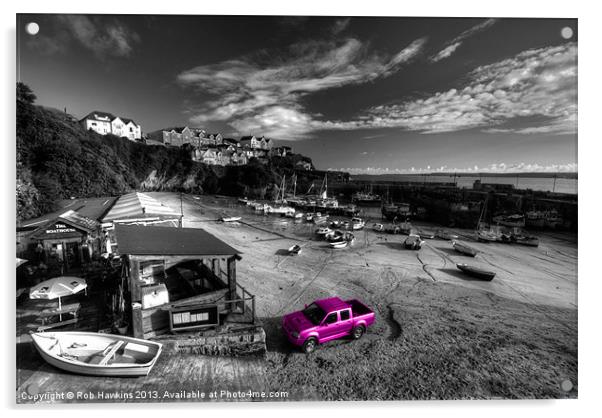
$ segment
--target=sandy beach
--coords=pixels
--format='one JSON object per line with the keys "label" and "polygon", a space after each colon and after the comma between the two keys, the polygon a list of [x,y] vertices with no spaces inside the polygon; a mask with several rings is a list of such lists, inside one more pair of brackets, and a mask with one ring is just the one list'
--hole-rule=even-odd
{"label": "sandy beach", "polygon": [[[238,264],[238,281],[256,296],[258,315],[266,331],[268,340],[267,371],[269,384],[276,390],[288,390],[304,398],[321,399],[537,398],[577,396],[577,237],[564,234],[543,234],[539,248],[499,244],[469,243],[482,252],[473,260],[454,251],[449,241],[428,240],[419,252],[402,249],[403,236],[377,233],[367,228],[356,233],[354,246],[340,250],[332,250],[314,234],[315,225],[273,216],[261,216],[230,198],[183,196],[184,227],[202,227],[241,251],[243,260]],[[279,327],[282,315],[300,308],[316,299],[333,295],[360,299],[376,310],[377,322],[361,341],[341,341],[327,344],[308,357],[286,343]],[[468,261],[498,272],[493,282],[471,280],[457,270],[455,263]],[[169,193],[152,193],[153,197],[174,208],[180,207],[179,195]],[[215,221],[223,214],[244,216],[240,223],[222,223]],[[303,248],[301,256],[290,256],[284,251],[296,242]],[[473,236],[470,230],[453,230],[462,238]],[[560,388],[566,379],[573,383],[570,392]],[[437,226],[417,225],[431,230]],[[367,386],[364,381],[376,382]]]}

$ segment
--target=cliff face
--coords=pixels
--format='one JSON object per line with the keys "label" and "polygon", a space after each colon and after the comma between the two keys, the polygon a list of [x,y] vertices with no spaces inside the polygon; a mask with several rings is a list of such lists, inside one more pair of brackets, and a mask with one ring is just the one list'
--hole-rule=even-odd
{"label": "cliff face", "polygon": [[181,191],[193,193],[219,193],[227,195],[269,198],[277,192],[275,185],[280,184],[281,175],[290,176],[294,171],[294,166],[299,157],[311,163],[309,158],[297,155],[285,158],[276,158],[264,165],[253,159],[246,166],[210,166],[192,161],[188,148],[168,148],[161,146],[149,146],[110,135],[102,136],[86,130],[71,116],[62,112],[22,102],[17,102],[17,183],[16,192],[18,220],[28,219],[53,210],[55,200],[73,197],[114,196],[134,190],[158,190]]}

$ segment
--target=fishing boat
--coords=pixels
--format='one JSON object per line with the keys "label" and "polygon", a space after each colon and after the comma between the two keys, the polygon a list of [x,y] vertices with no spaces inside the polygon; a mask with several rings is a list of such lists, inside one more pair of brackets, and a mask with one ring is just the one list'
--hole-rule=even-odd
{"label": "fishing boat", "polygon": [[407,249],[415,250],[419,250],[424,243],[424,242],[419,235],[415,234],[411,234],[405,239],[404,243],[404,247]]}
{"label": "fishing boat", "polygon": [[455,250],[461,253],[469,256],[474,257],[478,254],[478,250],[475,249],[469,246],[464,243],[457,241],[453,240],[455,241],[452,241],[452,245]]}
{"label": "fishing boat", "polygon": [[341,241],[337,241],[331,242],[329,243],[330,247],[334,249],[339,249],[347,247],[349,244],[350,243],[346,240],[339,240]]}
{"label": "fishing boat", "polygon": [[355,217],[351,219],[351,225],[353,230],[358,230],[363,229],[365,225],[365,221],[363,219],[356,217]]}
{"label": "fishing boat", "polygon": [[324,236],[332,234],[334,232],[328,227],[321,227],[316,230],[316,234],[322,236]]}
{"label": "fishing boat", "polygon": [[327,213],[326,215],[325,213],[324,215],[319,212],[313,216],[313,222],[316,224],[323,223],[327,221],[328,217]]}
{"label": "fishing boat", "polygon": [[492,229],[486,230],[488,229],[479,229],[476,233],[476,237],[478,241],[483,242],[498,242],[502,240],[502,234]]}
{"label": "fishing boat", "polygon": [[445,240],[454,240],[459,238],[458,235],[453,234],[446,230],[440,229],[435,232],[435,236],[438,238]]}
{"label": "fishing boat", "polygon": [[46,362],[58,368],[72,373],[97,376],[146,376],[155,364],[162,350],[162,344],[152,341],[116,335],[87,332],[46,332],[31,334],[34,345],[39,353]]}
{"label": "fishing boat", "polygon": [[432,231],[422,229],[419,229],[418,231],[417,229],[417,233],[421,238],[426,239],[434,239],[435,237],[435,233]]}
{"label": "fishing boat", "polygon": [[298,245],[292,245],[288,250],[289,254],[293,255],[297,255],[301,253],[302,248]]}
{"label": "fishing boat", "polygon": [[236,222],[241,220],[243,218],[239,216],[231,216],[229,217],[222,217],[220,220],[223,222]]}
{"label": "fishing boat", "polygon": [[352,202],[357,204],[370,205],[381,205],[381,197],[378,195],[371,192],[373,191],[367,191],[365,192],[357,192],[352,195]]}
{"label": "fishing boat", "polygon": [[372,229],[376,232],[383,232],[384,230],[384,225],[379,223],[375,223],[374,225],[373,223]]}
{"label": "fishing boat", "polygon": [[402,223],[398,225],[399,229],[400,232],[404,234],[408,235],[412,234],[412,224],[408,221],[407,220]]}
{"label": "fishing boat", "polygon": [[521,214],[514,214],[512,215],[498,215],[493,217],[492,221],[497,224],[508,227],[525,227],[525,216]]}
{"label": "fishing boat", "polygon": [[463,263],[457,264],[457,268],[469,275],[476,278],[487,281],[491,281],[495,277],[496,273],[491,271],[485,270],[481,268]]}

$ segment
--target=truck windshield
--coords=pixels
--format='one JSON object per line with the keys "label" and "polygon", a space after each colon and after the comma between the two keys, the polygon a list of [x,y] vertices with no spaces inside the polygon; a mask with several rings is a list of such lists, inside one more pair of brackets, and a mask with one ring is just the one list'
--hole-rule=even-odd
{"label": "truck windshield", "polygon": [[305,316],[315,325],[318,325],[324,317],[325,313],[319,306],[314,303],[310,305],[302,311]]}

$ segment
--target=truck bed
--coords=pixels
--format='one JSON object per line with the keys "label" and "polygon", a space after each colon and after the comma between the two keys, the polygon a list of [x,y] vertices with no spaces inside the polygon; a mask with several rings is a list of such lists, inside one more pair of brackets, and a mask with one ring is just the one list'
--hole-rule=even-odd
{"label": "truck bed", "polygon": [[368,314],[373,313],[373,311],[365,305],[358,300],[354,299],[352,300],[345,301],[351,306],[353,317],[355,318],[364,315]]}

